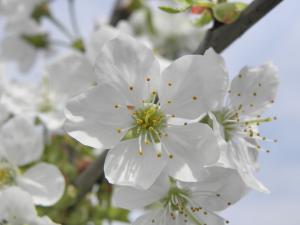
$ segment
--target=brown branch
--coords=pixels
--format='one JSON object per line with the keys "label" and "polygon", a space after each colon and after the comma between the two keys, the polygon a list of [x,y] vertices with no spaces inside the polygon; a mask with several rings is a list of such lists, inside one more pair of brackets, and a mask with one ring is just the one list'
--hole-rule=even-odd
{"label": "brown branch", "polygon": [[110,25],[115,26],[117,25],[119,21],[128,19],[131,14],[131,11],[129,5],[130,5],[130,1],[127,0],[127,3],[126,0],[117,0],[114,7],[113,11],[110,18]]}
{"label": "brown branch", "polygon": [[208,31],[205,38],[202,42],[199,47],[193,54],[202,54],[210,47],[214,48],[215,51],[219,53],[225,49],[237,39],[241,36],[252,26],[262,18],[283,0],[254,0],[241,14],[238,20],[231,24],[215,27]]}
{"label": "brown branch", "polygon": [[105,160],[108,150],[106,150],[100,155],[99,155],[97,159],[91,163],[89,167],[83,172],[80,175],[75,181],[75,185],[78,189],[78,199],[81,199],[86,193],[90,191],[94,184],[99,180],[104,179],[104,168],[103,170]]}

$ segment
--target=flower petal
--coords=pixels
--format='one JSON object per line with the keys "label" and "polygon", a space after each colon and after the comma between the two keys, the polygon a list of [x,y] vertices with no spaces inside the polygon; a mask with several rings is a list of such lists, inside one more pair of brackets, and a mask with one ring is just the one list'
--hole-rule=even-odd
{"label": "flower petal", "polygon": [[116,37],[121,34],[120,33],[116,28],[109,26],[104,26],[99,29],[95,31],[94,31],[90,34],[89,41],[87,47],[87,54],[92,64],[94,64],[100,51],[105,43],[106,43]]}
{"label": "flower petal", "polygon": [[73,96],[80,93],[89,87],[94,83],[95,83],[96,79],[92,66],[85,56],[78,53],[73,52],[62,56],[58,58],[50,64],[46,66],[46,71],[49,76],[49,89],[53,94],[57,95],[57,100],[60,101],[65,100],[64,98]]}
{"label": "flower petal", "polygon": [[27,120],[26,118],[20,117],[14,117],[2,126],[0,133],[1,146],[7,153],[8,159],[17,165],[22,166],[37,160],[40,159],[44,149],[43,134],[40,128],[34,125],[32,121]]}
{"label": "flower petal", "polygon": [[98,77],[98,82],[112,82],[124,95],[133,105],[137,105],[141,104],[143,100],[146,100],[150,97],[149,94],[157,90],[157,79],[159,78],[160,70],[158,61],[155,58],[152,51],[138,41],[127,35],[119,35],[118,37],[106,43],[100,51],[95,64],[96,69],[96,73]]}
{"label": "flower petal", "polygon": [[238,201],[247,193],[248,189],[241,178],[236,170],[232,169],[228,169],[220,167],[209,167],[208,170],[209,174],[206,178],[199,182],[195,183],[179,183],[184,187],[188,188],[192,194],[191,198],[198,204],[208,210],[213,211],[218,211],[222,210],[226,208],[230,205]]}
{"label": "flower petal", "polygon": [[198,123],[195,123],[184,126],[172,126],[166,129],[167,136],[162,139],[162,143],[164,151],[171,153],[175,156],[168,161],[168,165],[167,169],[170,175],[180,180],[192,182],[204,178],[201,176],[205,176],[205,171],[203,170],[203,166],[214,164],[218,161],[220,155],[220,151],[219,146],[215,137],[212,130],[207,125]]}
{"label": "flower petal", "polygon": [[142,189],[148,189],[155,181],[162,171],[166,164],[166,158],[164,157],[158,158],[155,151],[151,145],[145,145],[143,151],[143,155],[139,155],[139,148],[137,140],[132,140],[128,141],[124,141],[119,144],[109,151],[106,159],[104,167],[105,175],[109,182],[113,184],[131,186]]}
{"label": "flower petal", "polygon": [[125,208],[131,210],[141,208],[149,205],[152,204],[166,196],[169,187],[167,181],[168,181],[168,177],[164,174],[163,174],[159,176],[155,182],[150,188],[146,190],[142,190],[131,187],[116,187],[116,188],[113,195],[113,203],[118,207]]}
{"label": "flower petal", "polygon": [[162,81],[159,93],[160,102],[162,105],[162,110],[166,113],[178,117],[190,119],[194,119],[198,117],[202,114],[212,110],[222,101],[227,90],[228,77],[220,58],[213,50],[208,50],[203,56],[199,55],[193,55],[181,57],[166,68],[162,75]]}
{"label": "flower petal", "polygon": [[271,192],[256,178],[255,178],[254,174],[257,168],[257,165],[255,161],[253,161],[253,156],[249,150],[246,142],[247,141],[242,138],[237,138],[237,137],[228,145],[228,149],[230,156],[229,156],[235,166],[235,167],[246,184],[249,187],[260,192],[269,193]]}
{"label": "flower petal", "polygon": [[256,114],[255,116],[261,113],[271,106],[275,99],[277,92],[279,82],[277,73],[277,69],[272,63],[268,63],[261,66],[254,68],[249,68],[247,67],[241,70],[240,74],[232,80],[230,94],[231,106],[238,109],[241,104],[246,115]]}
{"label": "flower petal", "polygon": [[65,124],[65,128],[69,135],[81,142],[83,144],[96,148],[109,148],[113,146],[121,140],[125,133],[120,131],[119,129],[124,129],[130,127],[132,118],[127,109],[127,101],[121,93],[109,84],[101,84],[103,85],[98,85],[75,97],[68,101],[66,105],[66,114],[67,120]]}
{"label": "flower petal", "polygon": [[165,210],[159,209],[161,210],[154,210],[148,213],[146,213],[135,220],[132,225],[180,225],[183,223],[178,223],[177,218],[175,222],[168,213],[165,213]]}
{"label": "flower petal", "polygon": [[32,218],[34,218],[37,216],[34,205],[32,199],[30,195],[19,188],[17,187],[10,187],[10,188],[3,190],[0,194],[0,203],[1,201],[0,208],[0,222],[4,219],[12,218],[13,220],[7,222],[14,224],[23,224],[27,222]]}
{"label": "flower petal", "polygon": [[50,206],[56,203],[62,196],[64,192],[65,185],[65,181],[63,176],[59,170],[54,166],[50,164],[44,163],[39,163],[26,171],[24,174],[18,177],[17,182],[20,187],[32,195],[35,204],[46,206]]}

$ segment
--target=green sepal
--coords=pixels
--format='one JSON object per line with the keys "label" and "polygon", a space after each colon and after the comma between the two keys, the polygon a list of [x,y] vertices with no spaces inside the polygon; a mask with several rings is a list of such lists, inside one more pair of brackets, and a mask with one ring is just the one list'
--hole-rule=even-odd
{"label": "green sepal", "polygon": [[39,4],[33,9],[31,16],[31,18],[35,20],[36,22],[40,22],[43,17],[50,17],[51,15],[51,13],[47,2],[43,2]]}
{"label": "green sepal", "polygon": [[210,10],[207,10],[203,11],[202,15],[193,22],[194,25],[197,26],[201,27],[206,25],[210,23],[212,21],[213,17]]}
{"label": "green sepal", "polygon": [[189,7],[190,9],[190,6],[182,8],[174,8],[167,6],[160,6],[159,9],[168,13],[175,14],[180,13],[186,11]]}
{"label": "green sepal", "polygon": [[214,16],[218,21],[223,23],[228,24],[232,23],[238,19],[241,13],[247,6],[247,4],[239,2],[234,2],[236,3],[223,3],[215,5],[212,9]]}
{"label": "green sepal", "polygon": [[84,53],[85,51],[85,47],[82,39],[78,39],[74,41],[71,46],[73,46],[71,47],[77,50],[79,50],[79,51]]}
{"label": "green sepal", "polygon": [[36,48],[40,49],[44,49],[48,48],[50,43],[49,42],[48,35],[44,33],[45,34],[42,34],[28,35],[24,34],[20,37],[29,44]]}
{"label": "green sepal", "polygon": [[124,141],[134,139],[139,137],[140,133],[138,129],[138,127],[134,127],[130,129],[129,129],[121,140],[122,141]]}

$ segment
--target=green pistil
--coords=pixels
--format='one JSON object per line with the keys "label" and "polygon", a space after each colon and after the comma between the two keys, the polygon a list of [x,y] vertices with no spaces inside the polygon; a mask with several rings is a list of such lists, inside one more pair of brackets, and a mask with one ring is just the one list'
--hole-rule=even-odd
{"label": "green pistil", "polygon": [[162,132],[166,126],[166,118],[164,114],[159,108],[157,105],[149,105],[151,106],[146,106],[137,110],[132,114],[133,122],[133,128],[127,131],[125,135],[122,140],[127,140],[135,138],[141,136],[145,137],[145,143],[150,142],[159,143]]}

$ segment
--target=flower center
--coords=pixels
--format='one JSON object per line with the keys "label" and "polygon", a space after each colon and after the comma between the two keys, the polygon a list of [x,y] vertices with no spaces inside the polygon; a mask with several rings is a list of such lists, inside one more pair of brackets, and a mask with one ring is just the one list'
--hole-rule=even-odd
{"label": "flower center", "polygon": [[124,136],[122,140],[127,140],[137,138],[144,141],[145,144],[156,143],[160,143],[160,139],[162,135],[164,128],[166,127],[167,121],[165,114],[160,110],[158,105],[154,104],[148,104],[143,107],[136,110],[132,113],[133,122],[132,127],[127,132]]}
{"label": "flower center", "polygon": [[15,179],[17,174],[16,175],[16,170],[11,167],[12,166],[7,164],[9,163],[5,163],[1,162],[0,163],[3,163],[3,165],[0,164],[0,189],[6,186],[13,185],[15,183]]}
{"label": "flower center", "polygon": [[227,108],[224,109],[219,111],[213,112],[217,120],[222,126],[223,136],[226,142],[230,141],[232,139],[233,135],[238,134],[242,135],[244,137],[257,139],[266,140],[266,138],[265,137],[261,137],[259,133],[257,131],[256,127],[263,123],[270,122],[277,119],[275,118],[277,117],[271,118],[272,117],[265,118],[261,118],[260,115],[254,118],[245,118],[241,117],[241,110],[243,109],[235,110],[225,109]]}
{"label": "flower center", "polygon": [[137,130],[138,135],[148,135],[150,139],[150,141],[155,142],[160,142],[159,140],[161,135],[161,131],[166,127],[166,118],[163,112],[160,110],[158,105],[151,105],[139,109],[134,112],[133,115],[134,122],[134,126]]}

